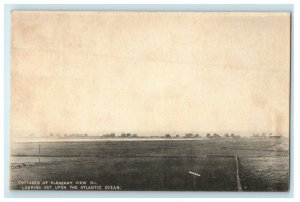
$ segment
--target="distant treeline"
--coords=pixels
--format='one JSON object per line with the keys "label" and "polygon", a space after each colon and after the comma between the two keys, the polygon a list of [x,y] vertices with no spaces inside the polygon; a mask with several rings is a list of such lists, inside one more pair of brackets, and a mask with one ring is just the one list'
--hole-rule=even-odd
{"label": "distant treeline", "polygon": [[[232,138],[237,139],[235,138],[240,138],[242,137],[238,134],[230,133],[221,134],[221,135],[217,133],[207,133],[202,136],[197,133],[176,134],[172,135],[168,133],[164,135],[148,136],[138,136],[138,134],[134,133],[119,133],[121,134],[117,135],[114,133],[108,133],[101,135],[93,135],[91,136],[86,133],[82,133],[62,134],[58,134],[51,133],[50,132],[49,137],[57,137],[61,138],[72,137],[91,137],[112,138],[204,138],[202,137],[211,138]],[[272,133],[266,134],[267,133],[258,134],[260,133],[256,133],[251,136],[254,138],[280,138],[282,134],[274,135]]]}
{"label": "distant treeline", "polygon": [[78,133],[66,134],[62,134],[56,133],[58,134],[50,133],[49,136],[52,137],[86,137],[89,135],[86,133]]}
{"label": "distant treeline", "polygon": [[252,135],[252,137],[257,138],[281,138],[282,135],[280,133],[278,134],[269,133],[269,134],[264,133],[258,134],[260,133],[256,133]]}

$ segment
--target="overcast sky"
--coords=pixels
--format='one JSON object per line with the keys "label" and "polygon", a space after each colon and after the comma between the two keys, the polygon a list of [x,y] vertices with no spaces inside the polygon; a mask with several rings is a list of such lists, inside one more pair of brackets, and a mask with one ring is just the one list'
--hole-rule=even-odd
{"label": "overcast sky", "polygon": [[259,132],[278,132],[288,136],[289,118],[290,19],[289,13],[185,13],[91,12],[44,12],[16,11],[12,13],[11,36],[11,133],[25,132],[46,135],[52,132],[65,133],[98,131],[115,132],[137,132],[141,135],[148,134],[152,131],[173,133],[205,131],[210,132],[238,131]]}

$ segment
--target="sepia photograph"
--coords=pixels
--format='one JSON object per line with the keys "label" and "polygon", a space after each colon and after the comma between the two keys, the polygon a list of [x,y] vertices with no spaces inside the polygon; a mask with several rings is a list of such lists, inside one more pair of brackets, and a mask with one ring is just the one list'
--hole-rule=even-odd
{"label": "sepia photograph", "polygon": [[40,190],[95,191],[155,191],[248,192],[288,192],[290,188],[290,79],[291,57],[291,12],[172,12],[112,11],[57,11],[13,10],[10,15],[10,123],[9,190]]}

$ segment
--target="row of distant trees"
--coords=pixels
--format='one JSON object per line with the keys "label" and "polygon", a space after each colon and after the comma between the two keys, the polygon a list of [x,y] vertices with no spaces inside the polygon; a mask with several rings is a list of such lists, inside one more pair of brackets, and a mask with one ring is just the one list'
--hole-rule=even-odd
{"label": "row of distant trees", "polygon": [[[120,136],[118,136],[114,133],[109,133],[101,135],[101,137],[106,138],[113,138],[117,137],[126,138],[138,137],[139,136],[135,133],[131,134],[132,133],[121,133]],[[52,133],[48,136],[53,137],[86,137],[89,135],[86,133],[82,133],[84,134],[79,133],[71,134],[54,134]],[[202,137],[197,133],[195,134],[191,133],[187,133],[182,136],[185,138],[197,138]],[[150,136],[153,137],[171,138],[173,137],[178,138],[181,136],[178,134],[171,136],[172,135],[168,133],[163,136]],[[207,133],[206,136],[208,138],[218,138],[223,137],[216,133],[212,133],[214,134]],[[224,137],[229,138],[239,138],[240,136],[233,133],[229,134],[227,132],[224,136]]]}
{"label": "row of distant trees", "polygon": [[[183,136],[186,138],[196,138],[201,137],[199,136],[201,135],[197,134],[188,133]],[[165,134],[165,136],[163,137],[167,138],[171,138],[172,136],[169,134]],[[177,133],[174,137],[178,138],[181,136],[178,134]]]}
{"label": "row of distant trees", "polygon": [[[187,138],[197,138],[202,137],[199,134],[187,133],[182,137]],[[217,133],[212,133],[214,134],[207,133],[206,136],[208,138],[218,138],[222,137],[222,136]],[[233,133],[230,134],[226,133],[223,137],[230,138],[240,138],[240,135],[237,135]],[[170,138],[173,137],[169,134],[165,134],[164,138],[165,137],[166,138]],[[177,138],[180,137],[178,133],[177,135],[173,136]]]}
{"label": "row of distant trees", "polygon": [[[230,134],[226,133],[224,135],[225,138],[240,138],[240,135],[237,135],[233,133]],[[212,134],[212,135],[209,133],[207,133],[206,137],[211,138],[220,138],[221,136],[217,133]]]}
{"label": "row of distant trees", "polygon": [[67,134],[62,134],[58,133],[54,134],[55,133],[50,133],[49,136],[52,137],[86,137],[89,135],[86,133],[81,133]]}
{"label": "row of distant trees", "polygon": [[[178,134],[177,134],[173,136],[170,134],[168,133],[163,136],[149,136],[153,138],[155,137],[166,138],[177,138],[181,137],[188,138],[197,138],[201,137],[198,133],[194,134],[192,133],[188,133],[184,134],[181,136]],[[137,137],[139,136],[135,133],[121,133],[120,136],[118,136],[114,133],[109,133],[101,135],[101,137],[108,138],[120,137],[123,138],[132,138]],[[51,133],[50,132],[49,137],[86,137],[89,135],[86,133],[75,133],[69,134]],[[240,138],[240,135],[232,133],[231,134],[227,133],[226,132],[223,136],[217,133],[210,134],[212,133],[207,133],[206,136],[208,138],[219,138],[223,137],[228,138]],[[251,136],[255,138],[267,137],[281,137],[281,134],[275,135],[273,135],[273,133],[266,134],[266,133],[256,133]],[[34,136],[32,133],[31,136]]]}
{"label": "row of distant trees", "polygon": [[134,134],[128,133],[121,133],[121,137],[137,137],[137,134],[133,133]]}
{"label": "row of distant trees", "polygon": [[[124,138],[127,137],[138,137],[136,133],[130,134],[132,133],[121,133],[120,137]],[[107,138],[111,138],[118,137],[114,134],[116,133],[111,133],[109,134],[105,134],[100,137],[104,137]]]}
{"label": "row of distant trees", "polygon": [[275,137],[280,137],[283,135],[279,134],[275,134],[275,135],[272,133],[267,134],[265,133],[260,133],[262,134],[258,133],[256,133],[251,136],[255,138],[260,138]]}
{"label": "row of distant trees", "polygon": [[[58,134],[51,133],[50,132],[49,137],[61,137],[59,138],[66,137],[88,137],[88,134],[86,133],[82,133],[66,134],[62,134],[56,133]],[[122,134],[118,137],[138,137],[136,133],[130,134],[132,133],[120,133]],[[117,137],[115,133],[109,133],[107,134],[100,135],[102,136],[100,137],[111,138]]]}

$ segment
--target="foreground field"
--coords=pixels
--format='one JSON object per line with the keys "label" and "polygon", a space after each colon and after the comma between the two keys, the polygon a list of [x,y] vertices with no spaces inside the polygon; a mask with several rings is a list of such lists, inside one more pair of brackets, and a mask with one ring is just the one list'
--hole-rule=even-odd
{"label": "foreground field", "polygon": [[[289,182],[289,154],[287,140],[270,140],[262,139],[258,140],[242,138],[238,140],[220,140],[210,139],[190,141],[153,141],[149,140],[137,141],[112,141],[90,142],[28,143],[14,144],[11,154],[11,189],[22,189],[26,181],[48,181],[73,182],[84,181],[103,186],[116,187],[120,190],[188,190],[211,191],[237,191],[237,162],[239,166],[239,175],[243,191],[287,191]],[[39,144],[41,157],[39,164],[38,152]],[[196,176],[189,173],[191,171],[201,175]],[[238,156],[239,162],[235,161],[234,156]]]}

